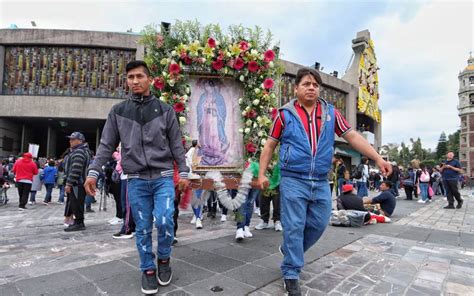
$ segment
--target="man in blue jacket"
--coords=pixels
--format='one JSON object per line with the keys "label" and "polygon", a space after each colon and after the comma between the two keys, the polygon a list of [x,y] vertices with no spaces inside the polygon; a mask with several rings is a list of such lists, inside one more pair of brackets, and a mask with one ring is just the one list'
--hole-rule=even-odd
{"label": "man in blue jacket", "polygon": [[[95,196],[97,179],[102,167],[111,157],[121,141],[121,166],[128,179],[128,194],[133,216],[136,224],[136,244],[140,259],[140,268],[142,272],[142,292],[146,294],[155,294],[158,290],[158,283],[163,286],[169,284],[172,278],[172,273],[170,265],[171,247],[174,237],[174,225],[173,218],[175,189],[173,179],[175,161],[178,167],[180,179],[177,185],[181,190],[189,185],[188,175],[189,169],[186,165],[185,152],[182,142],[182,136],[174,109],[170,106],[162,102],[151,94],[150,87],[153,79],[145,62],[141,61],[132,61],[126,65],[127,83],[133,95],[127,100],[114,106],[110,112],[103,130],[99,147],[94,162],[90,165],[85,187],[88,194]],[[153,221],[158,231],[157,265],[154,261],[155,255],[152,249],[152,237]]]}
{"label": "man in blue jacket", "polygon": [[334,149],[335,134],[344,138],[359,152],[374,160],[384,175],[391,173],[391,167],[360,134],[353,130],[338,110],[319,97],[320,87],[322,80],[319,74],[315,69],[303,68],[297,71],[295,87],[296,98],[281,108],[276,118],[260,158],[259,183],[262,189],[268,187],[269,183],[265,173],[276,147],[280,143],[280,156],[279,161],[281,172],[280,192],[281,198],[281,220],[283,228],[283,243],[281,250],[284,255],[281,267],[285,288],[289,295],[301,295],[299,284],[299,274],[304,264],[304,252],[316,243],[323,233],[329,221],[332,205],[328,176],[331,166]]}

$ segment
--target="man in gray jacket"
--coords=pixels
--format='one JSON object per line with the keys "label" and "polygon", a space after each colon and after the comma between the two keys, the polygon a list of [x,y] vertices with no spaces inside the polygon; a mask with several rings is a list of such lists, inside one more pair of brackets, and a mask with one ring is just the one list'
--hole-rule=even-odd
{"label": "man in gray jacket", "polygon": [[[184,148],[182,142],[182,136],[175,112],[172,107],[158,100],[150,93],[150,86],[153,80],[145,61],[132,61],[126,65],[127,83],[133,95],[127,100],[114,106],[110,112],[103,130],[99,148],[94,162],[90,165],[85,187],[88,194],[95,195],[97,178],[103,165],[110,159],[117,146],[121,141],[121,164],[124,173],[128,175],[128,193],[133,216],[136,224],[136,244],[140,259],[140,268],[142,272],[142,292],[146,294],[153,294],[158,292],[158,283],[164,286],[170,283],[172,276],[170,265],[171,246],[174,238],[174,225],[173,221],[174,205],[174,185],[173,180],[174,162],[176,162],[180,177],[178,187],[183,189],[189,185],[188,176],[189,169],[186,165]],[[157,264],[154,263],[155,254],[152,249],[152,230],[154,221],[158,233]]]}

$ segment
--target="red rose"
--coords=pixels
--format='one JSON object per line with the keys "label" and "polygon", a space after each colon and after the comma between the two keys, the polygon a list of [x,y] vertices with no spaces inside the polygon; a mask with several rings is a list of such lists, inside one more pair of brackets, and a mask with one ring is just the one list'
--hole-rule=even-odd
{"label": "red rose", "polygon": [[156,77],[153,84],[156,89],[163,90],[165,86],[165,81],[163,77]]}
{"label": "red rose", "polygon": [[184,63],[187,65],[193,64],[192,63],[192,59],[187,56],[186,55],[183,59]]}
{"label": "red rose", "polygon": [[207,43],[210,48],[215,48],[216,46],[216,42],[213,38],[209,38]]}
{"label": "red rose", "polygon": [[236,58],[234,62],[234,66],[233,64],[234,69],[239,70],[243,68],[245,64],[244,65],[244,61],[240,58]]}
{"label": "red rose", "polygon": [[259,68],[257,62],[255,61],[250,61],[248,64],[248,70],[251,72],[256,72],[258,69]]}
{"label": "red rose", "polygon": [[248,111],[245,116],[247,118],[252,119],[257,117],[257,112],[254,110],[252,109]]}
{"label": "red rose", "polygon": [[169,65],[169,72],[172,74],[179,74],[179,73],[181,69],[179,65],[180,64],[174,63]]}
{"label": "red rose", "polygon": [[272,108],[270,112],[272,119],[273,120],[274,120],[278,113],[278,110],[276,108]]}
{"label": "red rose", "polygon": [[265,89],[270,89],[274,86],[274,82],[273,79],[269,78],[268,78],[264,80],[263,84]]}
{"label": "red rose", "polygon": [[267,62],[273,61],[275,57],[275,56],[274,52],[271,49],[267,50],[264,54],[264,60]]}
{"label": "red rose", "polygon": [[245,145],[245,149],[250,153],[255,153],[257,151],[256,146],[252,143],[250,142]]}
{"label": "red rose", "polygon": [[218,70],[222,69],[224,65],[224,62],[223,61],[219,59],[219,60],[212,62],[212,65],[213,69],[217,71]]}
{"label": "red rose", "polygon": [[249,48],[248,44],[249,43],[245,41],[241,41],[239,44],[240,49],[243,51],[247,50]]}
{"label": "red rose", "polygon": [[185,105],[181,102],[177,102],[173,107],[175,111],[176,112],[178,113],[184,111],[185,109]]}

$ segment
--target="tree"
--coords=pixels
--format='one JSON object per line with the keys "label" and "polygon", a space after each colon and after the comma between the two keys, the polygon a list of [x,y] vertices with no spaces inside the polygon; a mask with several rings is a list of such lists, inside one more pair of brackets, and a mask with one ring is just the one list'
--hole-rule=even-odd
{"label": "tree", "polygon": [[418,136],[417,140],[413,140],[413,138],[410,138],[410,141],[412,145],[410,152],[411,156],[415,159],[424,160],[427,154],[425,150],[424,150],[422,146],[421,140]]}
{"label": "tree", "polygon": [[460,131],[459,129],[454,133],[449,135],[448,138],[447,147],[447,151],[453,151],[455,158],[459,159],[459,155],[460,139]]}
{"label": "tree", "polygon": [[438,161],[439,161],[444,158],[448,150],[448,143],[445,132],[443,131],[440,136],[436,150],[436,157]]}

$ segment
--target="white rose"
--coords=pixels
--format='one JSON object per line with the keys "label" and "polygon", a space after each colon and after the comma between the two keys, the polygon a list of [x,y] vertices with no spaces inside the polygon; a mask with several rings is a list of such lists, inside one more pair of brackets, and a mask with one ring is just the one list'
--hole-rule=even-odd
{"label": "white rose", "polygon": [[187,86],[185,90],[186,94],[190,94],[190,88],[188,87]]}
{"label": "white rose", "polygon": [[254,49],[252,49],[251,52],[252,55],[257,55],[258,53],[258,51]]}
{"label": "white rose", "polygon": [[260,93],[260,89],[259,88],[255,88],[254,91],[257,95],[258,94]]}
{"label": "white rose", "polygon": [[239,128],[238,132],[241,133],[245,132],[244,131],[242,128]]}
{"label": "white rose", "polygon": [[239,80],[242,82],[244,82],[245,78],[244,75],[240,75]]}
{"label": "white rose", "polygon": [[175,81],[172,79],[168,81],[168,83],[172,88],[175,84]]}
{"label": "white rose", "polygon": [[262,137],[264,133],[262,132],[264,131],[259,131],[258,134],[259,137]]}
{"label": "white rose", "polygon": [[241,104],[243,103],[243,98],[239,98],[238,103]]}
{"label": "white rose", "polygon": [[245,116],[247,113],[247,111],[242,111],[242,116]]}
{"label": "white rose", "polygon": [[268,64],[270,68],[274,68],[274,62],[272,61],[270,62],[268,63],[270,64]]}
{"label": "white rose", "polygon": [[227,74],[228,72],[228,68],[226,66],[224,69],[224,73]]}
{"label": "white rose", "polygon": [[250,128],[246,128],[245,131],[246,134],[250,133]]}
{"label": "white rose", "polygon": [[258,126],[259,125],[255,122],[254,121],[253,128],[257,128]]}
{"label": "white rose", "polygon": [[182,96],[185,101],[187,101],[189,99],[188,95],[184,95]]}
{"label": "white rose", "polygon": [[179,116],[179,121],[181,124],[185,124],[187,120],[186,119],[185,117],[181,116],[180,118]]}
{"label": "white rose", "polygon": [[250,119],[246,121],[246,126],[249,126],[249,128],[252,124],[252,122]]}
{"label": "white rose", "polygon": [[262,139],[261,142],[262,145],[265,145],[266,141],[266,139]]}
{"label": "white rose", "polygon": [[176,50],[174,50],[171,52],[172,56],[175,56],[177,54]]}
{"label": "white rose", "polygon": [[253,104],[257,106],[260,102],[260,100],[259,99],[255,99],[253,102]]}

